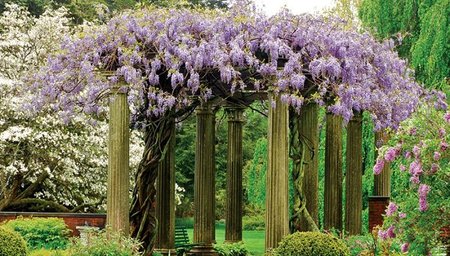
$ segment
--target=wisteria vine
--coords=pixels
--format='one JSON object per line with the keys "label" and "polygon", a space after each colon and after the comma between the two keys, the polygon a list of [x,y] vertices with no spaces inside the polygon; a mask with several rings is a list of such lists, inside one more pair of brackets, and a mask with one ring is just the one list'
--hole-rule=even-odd
{"label": "wisteria vine", "polygon": [[[31,107],[37,110],[49,102],[69,118],[79,107],[84,113],[98,115],[104,111],[104,104],[111,87],[121,81],[127,83],[121,88],[127,91],[133,119],[162,116],[167,110],[184,108],[191,103],[193,98],[206,100],[219,92],[230,95],[237,91],[270,91],[281,95],[283,101],[298,109],[306,102],[314,101],[322,105],[326,104],[332,113],[343,116],[347,122],[352,116],[354,111],[370,111],[376,128],[395,127],[415,110],[420,97],[428,93],[412,79],[413,72],[407,67],[407,62],[399,58],[393,50],[393,41],[377,42],[369,33],[360,33],[346,29],[341,21],[308,15],[293,15],[286,10],[272,17],[251,11],[249,7],[243,6],[227,12],[216,10],[173,10],[152,8],[123,14],[113,19],[105,26],[77,38],[65,40],[59,53],[50,58],[47,65],[31,79],[33,88],[38,90],[38,94]],[[442,94],[436,94],[439,99],[439,105],[445,106]]]}

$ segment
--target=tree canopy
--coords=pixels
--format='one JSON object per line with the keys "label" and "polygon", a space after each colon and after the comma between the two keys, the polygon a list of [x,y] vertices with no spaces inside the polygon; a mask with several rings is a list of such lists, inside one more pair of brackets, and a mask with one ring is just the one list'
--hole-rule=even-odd
{"label": "tree canopy", "polygon": [[410,0],[402,0],[398,1],[388,0],[363,0],[360,7],[360,17],[364,25],[369,28],[380,38],[400,38],[401,44],[398,48],[400,56],[410,59],[412,66],[415,70],[417,79],[429,86],[441,89],[448,92],[448,79],[450,71],[450,60],[448,55],[449,49],[449,29],[450,3],[448,0],[430,0],[426,1]]}

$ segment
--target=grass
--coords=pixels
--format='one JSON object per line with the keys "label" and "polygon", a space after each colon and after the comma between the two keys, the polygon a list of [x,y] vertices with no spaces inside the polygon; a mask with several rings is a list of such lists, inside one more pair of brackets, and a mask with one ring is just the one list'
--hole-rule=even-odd
{"label": "grass", "polygon": [[[265,231],[247,231],[243,230],[243,240],[247,249],[252,254],[250,255],[259,256],[264,255]],[[217,244],[223,243],[225,238],[225,225],[222,223],[216,223],[216,240]],[[193,235],[193,229],[187,229],[188,235],[192,243]]]}

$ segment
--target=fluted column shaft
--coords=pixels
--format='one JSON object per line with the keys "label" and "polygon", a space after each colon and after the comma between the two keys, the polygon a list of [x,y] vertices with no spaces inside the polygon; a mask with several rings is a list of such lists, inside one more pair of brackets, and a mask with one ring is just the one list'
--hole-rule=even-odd
{"label": "fluted column shaft", "polygon": [[266,180],[266,226],[265,247],[267,252],[270,253],[272,249],[276,248],[283,237],[289,233],[288,200],[288,111],[288,106],[280,101],[280,96],[269,95],[269,99],[276,103],[275,107],[269,106],[269,112],[268,135],[268,166]]}
{"label": "fluted column shaft", "polygon": [[346,161],[346,199],[345,230],[351,235],[361,234],[362,230],[362,176],[363,172],[362,168],[362,117],[360,113],[357,113],[350,121],[347,127],[347,138]]}
{"label": "fluted column shaft", "polygon": [[[383,169],[379,175],[375,175],[374,178],[374,188],[373,195],[376,196],[386,196],[390,197],[391,185],[391,172],[390,165],[389,163],[385,163]],[[375,133],[376,148],[377,147],[378,148],[382,146],[384,144],[388,142],[389,138],[386,132],[380,131],[379,131]],[[376,151],[378,154],[378,149]]]}
{"label": "fluted column shaft", "polygon": [[165,156],[161,161],[158,167],[158,176],[156,186],[157,191],[156,196],[156,217],[158,221],[157,232],[155,247],[160,253],[167,254],[171,251],[171,254],[175,252],[175,245],[174,241],[175,235],[175,124],[174,121],[171,128],[171,136]]}
{"label": "fluted column shaft", "polygon": [[215,255],[212,245],[214,238],[215,229],[214,224],[215,176],[215,163],[214,148],[215,144],[214,127],[214,114],[210,104],[208,104],[198,107],[196,112],[197,118],[197,129],[196,144],[195,167],[194,190],[194,243],[202,245],[194,247],[192,251],[193,255]]}
{"label": "fluted column shaft", "polygon": [[[314,221],[318,226],[318,213],[319,209],[318,198],[318,157],[319,159],[318,150],[319,145],[318,112],[318,105],[313,102],[302,107],[299,117],[299,132],[300,136],[304,141],[305,151],[303,170],[304,170],[302,188],[306,202],[306,208]],[[307,222],[301,215],[300,220],[300,227],[301,231],[309,231]]]}
{"label": "fluted column shaft", "polygon": [[238,242],[242,240],[242,222],[243,200],[243,190],[242,179],[243,175],[242,171],[243,165],[242,138],[242,131],[244,119],[243,116],[244,108],[236,107],[227,107],[228,121],[228,147],[227,170],[227,184],[226,219],[226,223],[225,242]]}
{"label": "fluted column shaft", "polygon": [[109,131],[108,164],[107,202],[107,225],[111,227],[112,231],[119,232],[125,235],[129,235],[129,110],[126,93],[122,93],[118,88],[112,88],[112,97],[109,106],[110,110]]}
{"label": "fluted column shaft", "polygon": [[324,228],[328,230],[334,228],[338,230],[342,230],[342,154],[342,118],[327,112],[326,117],[326,128],[325,163],[325,169],[324,214]]}

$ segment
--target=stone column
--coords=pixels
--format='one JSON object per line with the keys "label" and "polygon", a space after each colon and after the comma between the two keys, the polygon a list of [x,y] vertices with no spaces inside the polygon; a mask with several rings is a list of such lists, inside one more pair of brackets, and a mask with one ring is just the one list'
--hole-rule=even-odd
{"label": "stone column", "polygon": [[129,110],[126,93],[123,93],[116,87],[111,89],[112,94],[109,105],[110,111],[109,129],[108,166],[107,201],[107,225],[111,227],[112,231],[119,232],[125,235],[129,235]]}
{"label": "stone column", "polygon": [[356,235],[361,234],[362,230],[362,176],[363,172],[362,167],[362,117],[360,113],[357,113],[350,121],[347,127],[347,138],[346,161],[346,202],[345,227],[345,231],[349,233],[349,235]]}
{"label": "stone column", "polygon": [[[299,130],[300,137],[303,138],[306,148],[305,152],[303,170],[304,170],[302,188],[306,202],[306,208],[314,221],[318,226],[318,211],[319,207],[318,202],[318,161],[319,157],[318,153],[319,143],[318,114],[318,105],[314,103],[303,105],[299,117],[300,121]],[[300,231],[309,231],[307,222],[301,215],[300,220]]]}
{"label": "stone column", "polygon": [[325,175],[324,208],[324,228],[328,230],[334,228],[338,230],[342,230],[342,154],[342,118],[327,112],[326,117],[326,134],[325,157]]}
{"label": "stone column", "polygon": [[156,240],[155,247],[157,251],[164,255],[171,254],[175,254],[175,244],[174,240],[175,236],[175,124],[174,122],[171,128],[171,136],[165,156],[161,161],[158,167],[158,176],[156,186],[157,191],[156,196],[156,217],[158,221]]}
{"label": "stone column", "polygon": [[217,255],[213,248],[214,235],[215,229],[214,225],[215,173],[215,163],[214,148],[215,144],[214,127],[214,114],[210,104],[206,104],[198,107],[196,112],[197,116],[197,129],[195,163],[194,194],[194,237],[193,242],[200,245],[195,247],[190,251],[194,255]]}
{"label": "stone column", "polygon": [[225,241],[232,243],[242,241],[242,223],[243,201],[243,188],[242,181],[243,175],[242,171],[243,167],[242,136],[242,131],[244,119],[243,116],[244,108],[231,106],[226,108],[228,116],[228,147],[227,170],[227,190],[226,213],[226,224]]}
{"label": "stone column", "polygon": [[[382,171],[379,175],[374,175],[374,188],[373,195],[376,196],[381,196],[390,197],[391,185],[391,173],[390,164],[386,162]],[[377,149],[376,152],[378,152],[378,148],[380,147],[384,144],[389,140],[387,133],[382,131],[379,131],[375,133],[375,144]]]}
{"label": "stone column", "polygon": [[288,110],[288,106],[280,101],[280,96],[269,95],[269,101],[274,101],[276,104],[275,108],[269,105],[268,142],[268,164],[266,182],[266,211],[265,248],[269,255],[272,249],[276,248],[283,237],[289,233],[288,198]]}

